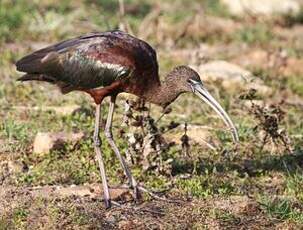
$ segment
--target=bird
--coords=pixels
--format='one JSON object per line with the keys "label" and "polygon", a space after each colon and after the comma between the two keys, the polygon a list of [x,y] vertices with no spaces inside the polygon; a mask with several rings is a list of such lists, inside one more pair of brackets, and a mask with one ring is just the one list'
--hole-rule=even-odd
{"label": "bird", "polygon": [[102,153],[100,134],[101,105],[105,97],[110,97],[109,108],[104,133],[109,144],[119,161],[128,179],[129,188],[133,190],[135,200],[139,199],[141,191],[146,191],[137,183],[116,144],[112,132],[112,123],[117,95],[123,92],[135,95],[145,101],[166,108],[181,94],[190,92],[196,95],[215,110],[229,128],[235,143],[239,141],[237,129],[227,113],[207,90],[198,73],[187,65],[176,66],[167,75],[164,81],[160,80],[158,63],[156,51],[146,42],[134,36],[119,30],[113,30],[104,32],[93,32],[54,44],[25,56],[16,62],[16,70],[25,73],[17,80],[22,82],[31,80],[48,82],[58,86],[62,93],[66,94],[73,91],[81,91],[90,95],[96,104],[93,143],[102,181],[103,194],[106,209],[112,206]]}

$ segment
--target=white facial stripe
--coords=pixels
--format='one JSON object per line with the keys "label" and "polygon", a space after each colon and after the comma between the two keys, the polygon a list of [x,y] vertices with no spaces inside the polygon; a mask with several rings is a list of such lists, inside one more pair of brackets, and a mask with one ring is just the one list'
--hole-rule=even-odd
{"label": "white facial stripe", "polygon": [[195,80],[191,79],[188,80],[194,85],[196,84],[200,84],[202,83]]}
{"label": "white facial stripe", "polygon": [[195,90],[195,85],[202,85],[202,83],[194,80],[193,79],[189,79],[190,83],[189,84],[193,93],[195,93],[196,89]]}

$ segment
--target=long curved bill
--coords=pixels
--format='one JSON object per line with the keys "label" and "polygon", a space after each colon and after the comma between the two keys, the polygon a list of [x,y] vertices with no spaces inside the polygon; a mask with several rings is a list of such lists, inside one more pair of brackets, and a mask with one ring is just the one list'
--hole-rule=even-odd
{"label": "long curved bill", "polygon": [[194,93],[200,98],[214,109],[223,120],[226,125],[230,128],[234,142],[238,142],[239,140],[237,129],[235,127],[232,121],[228,115],[218,102],[212,97],[210,93],[206,90],[202,84],[202,83],[194,81],[190,81],[192,82],[191,85],[193,93]]}

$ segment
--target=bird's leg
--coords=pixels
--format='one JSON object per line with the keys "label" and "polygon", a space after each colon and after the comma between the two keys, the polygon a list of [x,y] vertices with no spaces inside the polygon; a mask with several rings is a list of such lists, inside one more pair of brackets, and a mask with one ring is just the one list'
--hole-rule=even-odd
{"label": "bird's leg", "polygon": [[110,102],[108,115],[105,128],[105,136],[106,136],[111,147],[115,153],[118,158],[123,169],[129,181],[130,188],[131,187],[134,191],[134,195],[135,199],[139,199],[140,195],[138,189],[137,183],[133,176],[132,175],[130,170],[126,163],[125,159],[124,159],[114,141],[112,133],[112,128],[113,112],[114,114],[116,96],[112,96]]}
{"label": "bird's leg", "polygon": [[95,120],[94,137],[93,135],[94,147],[95,151],[97,160],[98,160],[100,173],[101,175],[103,188],[104,196],[104,200],[106,208],[110,208],[111,207],[111,203],[109,190],[108,186],[107,181],[104,164],[103,158],[101,152],[101,140],[99,135],[100,121],[100,115],[101,105],[99,104],[97,104],[96,109]]}
{"label": "bird's leg", "polygon": [[149,194],[152,198],[161,200],[169,202],[176,202],[163,197],[161,197],[145,188],[145,187],[139,185],[136,181],[132,175],[130,170],[125,161],[125,160],[121,154],[114,141],[112,133],[112,125],[113,115],[115,107],[115,102],[116,96],[112,96],[111,98],[108,115],[105,128],[105,135],[107,138],[110,145],[118,158],[123,169],[129,181],[130,189],[131,187],[134,191],[134,197],[137,201],[140,197],[140,192],[143,192]]}

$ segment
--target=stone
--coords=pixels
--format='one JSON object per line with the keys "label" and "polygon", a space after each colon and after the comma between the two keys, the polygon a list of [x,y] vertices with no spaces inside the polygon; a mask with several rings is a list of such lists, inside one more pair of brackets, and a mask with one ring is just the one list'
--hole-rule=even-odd
{"label": "stone", "polygon": [[295,0],[282,0],[284,1],[278,0],[221,0],[221,3],[227,7],[229,11],[232,15],[240,16],[251,15],[261,15],[270,16],[276,14],[291,14],[295,15],[299,13],[301,5],[300,5],[299,1]]}
{"label": "stone", "polygon": [[25,166],[22,162],[12,161],[7,161],[7,166],[10,173],[20,173],[24,171],[25,167]]}
{"label": "stone", "polygon": [[57,133],[43,132],[38,132],[34,140],[33,147],[33,152],[38,154],[45,153],[49,153],[51,149],[52,150],[59,149],[66,143],[70,142],[75,143],[77,142],[84,137],[84,133],[83,132],[73,133],[69,133],[61,132]]}
{"label": "stone", "polygon": [[[102,197],[103,195],[103,191],[101,185],[91,184],[93,185],[82,185],[84,186],[78,185],[74,185],[67,187],[62,187],[58,188],[54,191],[56,195],[63,196],[83,196],[81,197],[87,196],[93,198]],[[116,188],[118,189],[110,189],[110,194],[112,199],[117,199],[122,196],[126,193],[128,193],[128,189],[122,189]]]}
{"label": "stone", "polygon": [[248,90],[252,88],[256,89],[260,94],[265,95],[269,95],[272,93],[272,89],[264,84],[262,80],[253,75],[250,71],[244,69],[237,65],[221,60],[216,60],[197,66],[192,66],[192,68],[196,69],[200,75],[202,81],[215,82],[221,84],[223,88],[230,91],[239,92],[240,89]]}
{"label": "stone", "polygon": [[[103,193],[102,186],[98,184],[88,184],[86,185],[81,185],[59,186],[49,186],[37,187],[33,187],[30,192],[33,196],[45,197],[49,197],[51,195],[55,195],[59,197],[68,197],[72,196],[83,197],[98,198],[98,197],[102,198],[103,197]],[[116,188],[111,188],[109,189],[111,197],[114,200],[118,199],[128,194],[129,190],[128,189]]]}

